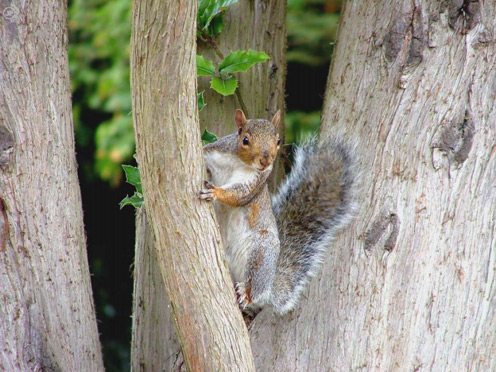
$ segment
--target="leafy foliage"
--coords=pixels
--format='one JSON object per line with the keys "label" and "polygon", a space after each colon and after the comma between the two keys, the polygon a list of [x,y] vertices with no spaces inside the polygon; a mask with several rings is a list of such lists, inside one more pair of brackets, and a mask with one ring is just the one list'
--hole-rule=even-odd
{"label": "leafy foliage", "polygon": [[232,52],[220,62],[218,69],[221,76],[216,76],[216,69],[214,65],[211,61],[207,60],[201,55],[197,55],[197,70],[198,76],[214,76],[211,80],[211,88],[220,94],[226,96],[234,94],[238,85],[236,78],[230,74],[238,72],[245,72],[256,63],[264,62],[269,59],[269,56],[265,53],[252,50],[237,50],[239,51]]}
{"label": "leafy foliage", "polygon": [[[131,113],[131,100],[129,82],[129,51],[131,2],[127,0],[116,0],[109,2],[102,0],[72,0],[69,6],[69,30],[70,34],[69,55],[72,88],[74,100],[73,109],[77,141],[80,146],[92,146],[92,137],[95,137],[95,164],[94,169],[101,178],[115,185],[120,182],[122,175],[120,164],[124,161],[130,160],[134,152],[134,138]],[[89,169],[84,163],[83,168]]]}
{"label": "leafy foliage", "polygon": [[329,62],[333,49],[333,43],[336,37],[340,7],[343,0],[288,0],[287,26],[288,34],[288,49],[286,56],[288,62],[295,62],[312,65],[318,65]]}
{"label": "leafy foliage", "polygon": [[[206,60],[203,56],[197,55],[197,66],[198,76],[212,76],[210,87],[220,94],[226,96],[234,94],[238,85],[236,78],[230,74],[241,72],[245,72],[256,63],[264,62],[270,58],[266,53],[250,50],[239,50],[230,53],[227,57],[223,58],[218,67],[220,77],[216,75],[216,70],[214,64],[210,61]],[[205,41],[209,40],[215,49],[217,49],[216,45],[214,41],[213,36],[220,33],[224,26],[224,20],[223,16],[226,9],[239,0],[199,0],[197,24],[198,28],[197,36],[201,39]],[[217,50],[217,54],[222,57],[222,54]],[[205,104],[203,100],[203,108]]]}

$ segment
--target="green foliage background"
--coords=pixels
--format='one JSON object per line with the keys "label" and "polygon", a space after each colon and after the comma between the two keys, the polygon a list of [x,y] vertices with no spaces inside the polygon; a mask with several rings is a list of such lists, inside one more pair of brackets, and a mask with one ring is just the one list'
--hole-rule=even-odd
{"label": "green foliage background", "polygon": [[[128,0],[69,0],[69,57],[73,98],[73,110],[80,167],[82,183],[97,183],[102,180],[113,188],[123,184],[124,179],[121,163],[132,163],[135,149],[131,110],[129,55],[131,12],[132,2]],[[342,0],[288,0],[288,48],[287,52],[288,72],[288,82],[299,77],[291,74],[294,67],[308,71],[322,69],[327,70],[336,34],[338,18]],[[318,131],[320,111],[297,104],[302,100],[293,91],[289,93],[295,104],[289,104],[286,119],[286,142],[290,143],[305,135]],[[106,367],[108,372],[129,370],[129,334],[118,336],[118,332],[130,332],[130,321],[127,329],[115,329],[116,335],[102,337]],[[94,288],[99,319],[102,323],[124,310],[112,307],[114,293],[110,293],[104,288]],[[97,256],[89,259],[96,281],[108,267],[102,266],[102,259]],[[302,85],[297,91],[303,96],[308,95],[311,86]],[[88,237],[92,233],[87,221]],[[326,75],[321,78],[325,82]]]}
{"label": "green foliage background", "polygon": [[122,179],[121,163],[130,160],[134,152],[134,139],[131,109],[129,54],[131,1],[127,0],[104,1],[100,0],[72,0],[69,7],[69,29],[70,35],[69,54],[76,138],[79,146],[95,146],[94,158],[84,165],[87,176],[96,175],[114,185],[120,183]]}

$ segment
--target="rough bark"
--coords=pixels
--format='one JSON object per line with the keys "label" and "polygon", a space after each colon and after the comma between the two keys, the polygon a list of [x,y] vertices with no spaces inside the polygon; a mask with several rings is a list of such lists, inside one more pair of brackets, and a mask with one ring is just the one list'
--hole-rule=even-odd
{"label": "rough bark", "polygon": [[357,152],[363,171],[359,218],[333,245],[322,272],[312,283],[298,309],[288,318],[276,318],[268,313],[261,313],[250,332],[257,371],[496,371],[496,239],[495,232],[496,190],[496,109],[496,6],[494,2],[431,1],[427,2],[386,0],[370,2],[348,2],[343,13],[337,45],[327,87],[321,136],[326,137],[342,131],[357,141]]}
{"label": "rough bark", "polygon": [[[147,214],[152,227],[159,266],[167,291],[179,341],[181,345],[188,371],[254,371],[248,335],[236,306],[231,283],[214,218],[212,204],[200,202],[198,195],[204,176],[203,159],[198,121],[196,94],[196,22],[197,0],[172,2],[154,1],[135,2],[133,21],[131,64],[132,73],[133,109],[137,147],[137,158],[141,173]],[[139,365],[144,370],[149,370],[148,365]]]}
{"label": "rough bark", "polygon": [[154,242],[153,233],[145,212],[143,208],[137,211],[136,222],[136,249],[134,279],[133,327],[133,335],[131,349],[131,366],[133,371],[182,371],[186,370],[176,333],[169,305],[169,300],[161,274]]}
{"label": "rough bark", "polygon": [[[227,10],[225,17],[226,28],[215,40],[223,54],[227,55],[230,50],[249,49],[265,51],[272,59],[268,62],[251,68],[248,72],[239,74],[241,95],[254,117],[268,117],[284,106],[285,61],[284,57],[286,34],[285,18],[287,2],[281,0],[259,1],[242,1]],[[150,366],[150,370],[156,370],[162,365],[166,371],[177,371],[185,369],[169,308],[167,295],[158,269],[151,232],[144,222],[144,214],[138,214],[136,236],[135,278],[133,313],[133,337],[131,363],[133,371],[137,371],[144,366]],[[234,96],[223,98],[209,88],[207,81],[200,78],[198,91],[205,90],[207,105],[199,115],[202,128],[206,128],[220,136],[234,132],[234,113],[239,104]],[[200,43],[198,53],[213,61],[220,62],[214,51],[210,46]],[[267,30],[264,37],[264,32],[255,34],[250,29]]]}
{"label": "rough bark", "polygon": [[84,234],[81,201],[75,156],[67,50],[67,11],[65,3],[58,1],[28,1],[23,3],[4,1],[0,5],[0,299],[0,371],[102,371],[103,367],[91,289]]}

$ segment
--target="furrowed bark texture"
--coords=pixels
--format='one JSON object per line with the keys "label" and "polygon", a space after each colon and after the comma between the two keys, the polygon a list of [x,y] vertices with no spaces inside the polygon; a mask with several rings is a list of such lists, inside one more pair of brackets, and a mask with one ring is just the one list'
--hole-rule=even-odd
{"label": "furrowed bark texture", "polygon": [[136,250],[134,278],[133,329],[131,352],[131,367],[133,371],[187,371],[184,363],[179,342],[177,337],[169,304],[169,300],[161,274],[151,226],[147,218],[144,207],[137,211],[136,222]]}
{"label": "furrowed bark texture", "polygon": [[75,156],[67,50],[67,11],[65,3],[57,1],[33,1],[19,2],[1,1],[0,7],[0,371],[103,371],[103,366],[92,297],[84,234],[81,201]]}
{"label": "furrowed bark texture", "polygon": [[277,319],[269,313],[262,313],[251,330],[253,351],[258,371],[496,371],[496,238],[495,234],[496,188],[496,38],[496,3],[460,1],[390,1],[348,2],[343,13],[334,61],[331,68],[323,114],[322,137],[328,137],[344,131],[358,142],[357,151],[363,173],[358,219],[334,244],[318,279],[314,279],[299,308],[287,319]]}
{"label": "furrowed bark texture", "polygon": [[[170,2],[156,1],[135,2],[133,21],[133,34],[131,60],[134,116],[137,147],[137,158],[141,172],[147,215],[153,228],[159,265],[168,293],[173,317],[188,371],[250,371],[254,369],[247,331],[237,310],[231,282],[220,242],[220,236],[215,224],[213,208],[210,203],[200,202],[198,195],[204,176],[203,159],[198,121],[196,95],[196,0]],[[142,370],[149,370],[148,365],[141,365]]]}
{"label": "furrowed bark texture", "polygon": [[[247,72],[235,76],[241,79],[240,86],[242,97],[249,109],[251,116],[269,118],[279,109],[284,109],[285,60],[284,56],[286,35],[285,17],[287,2],[278,0],[262,1],[253,1],[241,0],[239,3],[229,8],[225,15],[226,28],[217,36],[215,40],[223,54],[227,56],[229,52],[241,49],[252,49],[266,52],[272,58],[267,63],[256,65]],[[158,370],[162,365],[166,371],[181,371],[185,369],[173,322],[168,305],[168,299],[159,271],[153,239],[150,229],[146,224],[144,213],[137,216],[134,300],[133,311],[133,336],[131,364],[134,371],[139,371],[144,366],[148,366],[150,370]],[[234,113],[239,104],[235,96],[223,97],[210,89],[208,81],[200,77],[198,91],[205,90],[207,105],[199,115],[202,128],[207,128],[220,137],[235,131]],[[217,63],[221,61],[211,47],[201,42],[196,52]],[[251,29],[259,30],[252,33]]]}

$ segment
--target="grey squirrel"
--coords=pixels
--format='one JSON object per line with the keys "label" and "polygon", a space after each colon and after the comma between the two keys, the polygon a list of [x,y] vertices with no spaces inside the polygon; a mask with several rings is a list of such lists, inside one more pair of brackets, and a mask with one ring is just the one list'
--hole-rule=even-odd
{"label": "grey squirrel", "polygon": [[267,185],[267,181],[280,146],[280,141],[277,129],[280,121],[280,110],[275,114],[271,121],[260,119],[248,120],[239,108],[234,116],[238,131],[204,147],[204,153],[209,177],[200,193],[200,199],[215,200],[215,209],[230,271],[241,308],[254,312],[271,305],[274,311],[282,315],[294,308],[303,289],[310,277],[316,274],[324,255],[337,232],[352,220],[355,203],[356,177],[351,148],[346,142],[338,140],[328,141],[318,144],[313,140],[297,149],[294,167],[271,201]]}

